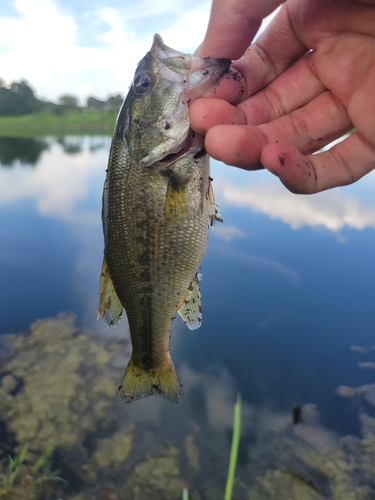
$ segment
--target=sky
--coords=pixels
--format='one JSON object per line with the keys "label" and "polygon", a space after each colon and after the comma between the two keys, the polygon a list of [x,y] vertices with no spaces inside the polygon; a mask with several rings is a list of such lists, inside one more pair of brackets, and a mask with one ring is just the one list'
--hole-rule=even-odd
{"label": "sky", "polygon": [[40,98],[56,101],[61,94],[71,93],[79,97],[82,104],[89,95],[102,99],[117,93],[125,96],[137,64],[151,46],[154,33],[158,32],[170,47],[185,52],[194,51],[202,40],[208,23],[211,1],[197,0],[97,0],[0,0],[0,78],[8,82],[26,79]]}
{"label": "sky", "polygon": [[159,32],[168,45],[182,51],[193,51],[202,40],[209,17],[210,1],[192,0],[111,0],[107,1],[67,0],[1,0],[0,5],[0,77],[7,82],[25,78],[34,89],[39,97],[55,101],[63,93],[73,93],[81,98],[91,95],[102,98],[119,93],[125,95],[137,63],[149,49],[155,32]]}

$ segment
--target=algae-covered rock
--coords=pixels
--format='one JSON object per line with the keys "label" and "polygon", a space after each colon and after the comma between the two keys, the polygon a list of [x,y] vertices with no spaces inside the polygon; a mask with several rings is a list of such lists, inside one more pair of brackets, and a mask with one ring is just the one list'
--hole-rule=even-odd
{"label": "algae-covered rock", "polygon": [[336,446],[331,443],[325,449],[320,449],[296,435],[289,433],[278,433],[277,438],[278,449],[270,453],[270,445],[275,443],[275,434],[271,435],[269,441],[264,443],[263,451],[258,453],[253,459],[253,465],[241,472],[241,479],[250,485],[248,500],[255,500],[292,500],[296,499],[317,500],[329,499],[334,500],[368,500],[375,492],[372,486],[375,478],[375,458],[375,435],[368,435],[362,440],[353,436],[342,438]]}
{"label": "algae-covered rock", "polygon": [[188,466],[193,470],[195,471],[199,471],[200,467],[199,460],[199,450],[197,446],[194,441],[194,435],[190,435],[185,438],[185,448],[188,462]]}
{"label": "algae-covered rock", "polygon": [[93,454],[93,459],[100,468],[108,468],[110,467],[117,468],[125,462],[130,453],[134,436],[134,426],[129,426],[129,428],[122,429],[112,435],[112,437],[99,440],[98,444]]}
{"label": "algae-covered rock", "polygon": [[159,454],[155,455],[147,455],[143,461],[134,467],[134,469],[127,482],[124,498],[132,498],[136,497],[139,500],[144,500],[154,498],[163,498],[163,500],[174,500],[181,497],[182,489],[189,487],[182,477],[178,464],[179,450],[172,446],[167,448]]}
{"label": "algae-covered rock", "polygon": [[[30,442],[36,450],[53,449],[60,447],[68,449],[81,443],[88,432],[94,432],[98,421],[102,418],[112,405],[117,383],[116,377],[107,370],[110,360],[118,354],[115,349],[87,332],[78,330],[74,326],[74,317],[65,315],[57,318],[38,321],[30,327],[30,331],[22,335],[10,335],[4,340],[17,354],[3,364],[2,371],[7,374],[1,381],[0,390],[0,413],[7,421],[10,429],[16,436],[20,443]],[[116,340],[111,342],[118,344],[121,350],[121,343]],[[119,379],[120,373],[116,373]]]}
{"label": "algae-covered rock", "polygon": [[250,500],[321,500],[325,498],[304,480],[306,479],[291,471],[274,470],[266,473],[265,476],[258,478],[258,484],[257,491],[250,491],[248,498]]}

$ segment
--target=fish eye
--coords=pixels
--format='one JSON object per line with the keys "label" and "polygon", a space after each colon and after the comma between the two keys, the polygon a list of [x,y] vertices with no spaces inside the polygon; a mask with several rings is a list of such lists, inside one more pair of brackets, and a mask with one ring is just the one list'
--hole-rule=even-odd
{"label": "fish eye", "polygon": [[149,73],[143,73],[136,75],[136,76],[133,83],[133,87],[135,91],[138,95],[143,95],[152,88],[152,87],[154,80],[153,75]]}

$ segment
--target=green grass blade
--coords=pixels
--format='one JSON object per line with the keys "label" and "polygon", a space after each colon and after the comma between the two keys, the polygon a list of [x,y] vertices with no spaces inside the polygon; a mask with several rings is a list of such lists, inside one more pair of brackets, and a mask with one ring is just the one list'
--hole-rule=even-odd
{"label": "green grass blade", "polygon": [[48,482],[58,482],[66,484],[68,484],[66,480],[63,478],[59,476],[57,476],[52,473],[49,475],[47,475],[37,479],[35,481],[36,484],[42,484]]}
{"label": "green grass blade", "polygon": [[59,475],[61,472],[61,470],[55,470],[35,480],[36,484],[42,484],[46,482],[58,482],[66,484],[68,484],[66,480],[60,476]]}
{"label": "green grass blade", "polygon": [[46,451],[40,456],[36,462],[33,467],[33,471],[36,471],[43,465],[48,461],[52,453],[51,451]]}
{"label": "green grass blade", "polygon": [[239,394],[237,397],[237,401],[234,408],[234,420],[232,441],[231,448],[227,480],[226,484],[224,500],[231,500],[232,496],[235,474],[237,462],[238,453],[240,437],[241,429],[241,398]]}
{"label": "green grass blade", "polygon": [[22,464],[25,460],[27,454],[28,448],[28,443],[26,443],[22,448],[20,453],[18,457],[18,462],[16,463]]}
{"label": "green grass blade", "polygon": [[189,496],[188,489],[186,488],[184,488],[182,494],[182,500],[189,500]]}

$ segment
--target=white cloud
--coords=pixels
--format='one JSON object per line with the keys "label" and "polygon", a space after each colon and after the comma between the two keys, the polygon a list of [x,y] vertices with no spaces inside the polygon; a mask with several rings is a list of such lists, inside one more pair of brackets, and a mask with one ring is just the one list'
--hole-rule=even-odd
{"label": "white cloud", "polygon": [[136,2],[127,2],[125,13],[127,21],[132,21],[141,19],[150,18],[161,15],[170,15],[173,13],[178,12],[182,13],[186,10],[185,6],[186,2],[185,0],[161,0],[157,2],[153,0],[141,0]]}
{"label": "white cloud", "polygon": [[181,51],[194,51],[202,41],[204,37],[208,23],[211,1],[203,3],[197,8],[186,11],[175,24],[168,29],[164,30],[160,33],[167,45],[168,45]]}
{"label": "white cloud", "polygon": [[0,64],[3,76],[9,80],[24,77],[32,79],[32,75],[39,74],[38,80],[51,76],[56,79],[56,74],[69,62],[72,67],[77,63],[71,59],[71,48],[74,44],[77,28],[73,20],[57,11],[56,6],[47,0],[36,0],[32,2],[25,0],[15,0],[15,7],[20,17],[15,18],[0,18],[1,46],[7,50],[0,53]]}

